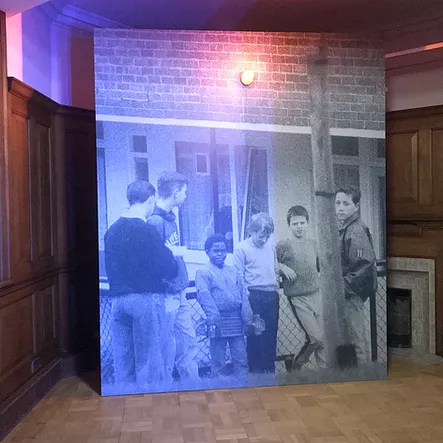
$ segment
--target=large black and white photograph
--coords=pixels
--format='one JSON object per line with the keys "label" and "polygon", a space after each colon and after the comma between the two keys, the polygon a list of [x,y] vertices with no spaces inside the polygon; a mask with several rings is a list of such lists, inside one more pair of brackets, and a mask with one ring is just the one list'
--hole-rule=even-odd
{"label": "large black and white photograph", "polygon": [[386,377],[386,197],[383,52],[378,42],[341,35],[286,33],[106,30],[96,30],[95,41],[100,297],[101,382],[104,395],[377,379]]}

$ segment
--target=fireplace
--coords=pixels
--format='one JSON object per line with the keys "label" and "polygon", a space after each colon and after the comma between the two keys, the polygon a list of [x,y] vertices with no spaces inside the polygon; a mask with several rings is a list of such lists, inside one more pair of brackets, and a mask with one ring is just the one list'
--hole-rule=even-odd
{"label": "fireplace", "polygon": [[387,342],[389,347],[402,348],[411,348],[412,344],[411,306],[411,299],[412,291],[407,289],[395,288],[390,287],[387,292]]}
{"label": "fireplace", "polygon": [[435,260],[430,259],[403,257],[392,257],[387,260],[388,278],[388,345],[397,352],[412,352],[416,354],[436,354],[435,286]]}

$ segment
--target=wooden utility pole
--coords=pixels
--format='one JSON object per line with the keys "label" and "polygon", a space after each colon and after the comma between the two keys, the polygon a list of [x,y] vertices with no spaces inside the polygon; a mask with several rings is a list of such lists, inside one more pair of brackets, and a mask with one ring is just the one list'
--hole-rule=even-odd
{"label": "wooden utility pole", "polygon": [[347,362],[352,361],[353,347],[347,346],[346,321],[344,313],[344,286],[342,274],[341,255],[337,222],[335,211],[335,187],[333,171],[333,163],[329,121],[327,88],[327,51],[326,44],[321,41],[319,53],[311,58],[308,63],[309,88],[311,107],[311,123],[312,133],[311,137],[317,229],[319,252],[321,283],[321,290],[324,316],[324,342],[327,366],[331,368],[337,366],[348,366]]}

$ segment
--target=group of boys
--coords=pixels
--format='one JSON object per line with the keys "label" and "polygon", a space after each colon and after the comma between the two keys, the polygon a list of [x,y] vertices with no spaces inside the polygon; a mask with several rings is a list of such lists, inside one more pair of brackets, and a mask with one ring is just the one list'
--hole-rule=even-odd
{"label": "group of boys", "polygon": [[173,209],[181,206],[186,199],[187,179],[177,172],[166,172],[158,180],[158,191],[147,181],[137,181],[130,184],[127,189],[128,210],[110,227],[105,236],[105,263],[110,290],[114,297],[112,315],[112,336],[115,379],[118,384],[134,383],[148,390],[158,384],[165,386],[173,381],[173,372],[176,367],[182,381],[195,380],[198,376],[196,335],[185,291],[189,283],[187,270],[179,243],[178,227]]}
{"label": "group of boys", "polygon": [[[196,335],[185,290],[190,282],[180,246],[178,229],[173,209],[181,206],[186,199],[187,179],[176,172],[162,174],[158,182],[158,202],[155,188],[147,182],[139,181],[130,184],[127,189],[129,208],[110,228],[105,236],[105,263],[111,292],[115,294],[112,315],[112,329],[116,383],[134,383],[147,389],[153,384],[172,382],[172,374],[175,366],[180,376],[180,380],[196,380],[198,376]],[[205,248],[210,263],[196,274],[196,287],[199,301],[210,325],[214,330],[210,333],[211,369],[213,374],[220,374],[225,364],[226,347],[229,342],[232,365],[243,374],[247,373],[248,361],[244,336],[258,334],[254,324],[248,288],[236,268],[225,265],[228,243],[223,235],[215,234],[206,239]],[[293,237],[279,243],[276,248],[277,274],[282,275],[284,292],[308,339],[301,352],[294,358],[293,367],[302,367],[314,352],[319,367],[324,367],[322,316],[318,259],[315,242],[306,236],[310,216],[303,206],[294,206],[288,210],[287,221]],[[359,217],[360,192],[355,189],[340,189],[336,194],[336,211],[339,227],[348,328],[360,362],[367,361],[363,306],[365,300],[374,293],[376,285],[375,256],[370,232]],[[267,325],[272,331],[271,341],[275,342],[278,324],[278,297],[274,325]],[[274,366],[276,343],[270,343],[271,351]]]}

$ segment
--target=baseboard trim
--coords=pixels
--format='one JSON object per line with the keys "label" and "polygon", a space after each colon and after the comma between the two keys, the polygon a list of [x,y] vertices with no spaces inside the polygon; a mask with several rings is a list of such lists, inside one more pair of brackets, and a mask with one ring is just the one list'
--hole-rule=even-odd
{"label": "baseboard trim", "polygon": [[60,380],[68,377],[77,376],[80,372],[80,360],[79,355],[68,354],[61,356]]}
{"label": "baseboard trim", "polygon": [[69,364],[65,369],[64,359],[57,358],[53,360],[45,366],[12,395],[0,405],[0,442],[49,391],[62,377],[63,373],[69,374]]}

